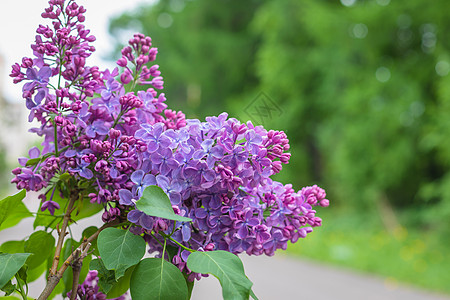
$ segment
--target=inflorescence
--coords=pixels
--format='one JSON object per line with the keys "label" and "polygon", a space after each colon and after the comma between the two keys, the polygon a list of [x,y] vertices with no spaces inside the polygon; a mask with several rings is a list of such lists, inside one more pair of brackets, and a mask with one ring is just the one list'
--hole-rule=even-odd
{"label": "inflorescence", "polygon": [[[52,26],[40,25],[32,48],[34,58],[22,58],[22,63],[13,65],[11,76],[15,83],[24,82],[22,95],[30,112],[29,121],[37,120],[41,126],[31,131],[45,138],[40,151],[36,146],[29,151],[29,158],[19,158],[20,167],[13,170],[15,177],[12,181],[20,190],[41,191],[42,209],[52,213],[61,206],[53,199],[56,189],[65,197],[62,186],[55,184],[64,173],[80,183],[75,186],[81,194],[105,208],[101,219],[106,223],[117,219],[128,220],[133,233],[143,235],[149,246],[149,251],[157,255],[162,252],[163,237],[173,233],[170,245],[178,249],[171,262],[187,274],[190,280],[201,277],[187,269],[186,262],[190,249],[203,251],[224,250],[237,254],[243,252],[252,255],[273,255],[277,249],[286,249],[288,241],[295,242],[323,223],[313,207],[330,205],[324,190],[317,186],[307,187],[295,192],[291,184],[284,185],[271,179],[290,160],[289,142],[284,132],[265,129],[250,122],[242,123],[224,113],[216,117],[208,117],[204,122],[194,119],[186,120],[184,114],[167,108],[165,94],[156,92],[164,87],[158,64],[150,66],[156,59],[157,49],[153,47],[151,38],[136,33],[124,49],[115,69],[102,71],[96,66],[87,66],[86,61],[95,50],[92,44],[96,39],[83,24],[85,9],[71,0],[51,0],[41,17],[52,20]],[[168,195],[176,214],[191,218],[193,222],[177,222],[149,216],[134,207],[145,188],[156,184]],[[151,85],[146,91],[132,92],[137,85]]]}

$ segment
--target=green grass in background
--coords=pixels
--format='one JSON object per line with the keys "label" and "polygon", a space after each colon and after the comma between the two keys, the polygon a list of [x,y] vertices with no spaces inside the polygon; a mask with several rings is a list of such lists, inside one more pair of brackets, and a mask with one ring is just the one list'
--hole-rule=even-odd
{"label": "green grass in background", "polygon": [[310,258],[323,262],[330,262],[336,265],[381,275],[386,278],[384,283],[394,289],[400,283],[410,284],[430,290],[450,293],[450,246],[445,237],[433,232],[419,232],[400,227],[393,229],[390,233],[385,230],[381,222],[377,220],[376,215],[357,215],[346,213],[327,212],[323,211],[320,215],[324,220],[324,226],[317,229],[305,239],[288,246],[288,254]]}

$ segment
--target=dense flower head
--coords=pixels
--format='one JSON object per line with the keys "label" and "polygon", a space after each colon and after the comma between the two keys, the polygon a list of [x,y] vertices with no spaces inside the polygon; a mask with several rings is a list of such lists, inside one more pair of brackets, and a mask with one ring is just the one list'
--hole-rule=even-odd
{"label": "dense flower head", "polygon": [[[166,110],[164,94],[158,95],[155,90],[162,87],[162,79],[157,65],[148,67],[144,64],[154,60],[156,51],[151,48],[151,39],[141,34],[136,34],[124,51],[126,60],[137,66],[133,69],[126,67],[122,74],[127,71],[133,79],[130,85],[148,83],[141,80],[155,79],[153,87],[136,93],[125,91],[131,86],[125,86],[120,81],[119,69],[100,71],[97,66],[91,67],[86,64],[86,60],[95,49],[91,44],[95,39],[83,25],[85,9],[72,1],[49,1],[49,6],[41,16],[53,20],[52,26],[39,25],[36,40],[32,47],[34,58],[23,58],[21,63],[13,66],[11,75],[15,82],[25,81],[23,88],[23,96],[27,106],[30,110],[29,121],[36,119],[42,126],[31,130],[44,138],[42,153],[30,152],[30,158],[20,158],[22,168],[15,170],[13,182],[20,188],[37,191],[47,186],[49,181],[56,175],[67,172],[72,175],[91,180],[97,172],[103,175],[98,182],[98,191],[103,191],[105,186],[116,186],[132,169],[133,156],[146,150],[146,145],[141,141],[136,141],[133,136],[135,131],[139,129],[141,124],[153,124],[160,121],[175,129],[185,125],[184,113],[173,114],[173,110]],[[118,199],[116,194],[111,199]]]}
{"label": "dense flower head", "polygon": [[[288,163],[290,156],[285,151],[289,149],[288,139],[282,131],[266,131],[262,126],[254,126],[251,122],[242,123],[224,113],[216,117],[208,117],[204,123],[197,120],[186,120],[186,126],[179,129],[167,128],[163,123],[143,124],[141,129],[137,130],[134,137],[142,141],[147,145],[147,149],[138,156],[137,168],[130,175],[132,185],[119,191],[119,204],[130,207],[127,219],[141,229],[134,232],[150,236],[161,231],[167,234],[174,231],[173,238],[178,242],[193,250],[225,250],[234,253],[260,254],[273,255],[277,249],[286,249],[288,241],[294,242],[310,233],[313,227],[321,226],[321,219],[315,216],[314,206],[318,205],[325,206],[325,191],[317,186],[304,188],[296,192],[291,185],[284,185],[271,179],[270,176],[280,171],[283,164]],[[143,190],[150,185],[156,185],[162,188],[169,197],[175,212],[183,216],[191,218],[193,222],[175,222],[149,216],[135,208],[135,203],[142,195]],[[190,275],[185,263],[189,252],[179,248],[178,254],[173,259],[173,263]],[[150,245],[150,252],[162,253],[161,244],[153,241]],[[192,273],[191,278],[200,275]]]}
{"label": "dense flower head", "polygon": [[[190,280],[201,276],[190,271],[185,265],[190,249],[202,251],[225,250],[236,254],[244,252],[251,255],[273,255],[277,249],[286,249],[288,241],[295,242],[323,223],[316,215],[315,206],[329,206],[325,191],[318,186],[306,187],[296,192],[290,184],[285,185],[270,178],[290,160],[289,141],[285,132],[265,129],[250,122],[243,123],[223,113],[205,120],[187,119],[182,112],[167,108],[165,95],[156,91],[163,88],[163,79],[158,65],[148,65],[156,59],[157,49],[152,46],[151,38],[136,33],[121,53],[117,68],[110,70],[88,65],[86,60],[96,50],[91,44],[95,39],[83,25],[85,9],[73,1],[51,0],[42,16],[52,21],[50,26],[39,25],[35,42],[32,46],[34,58],[24,58],[13,66],[11,74],[15,83],[23,82],[23,97],[30,112],[28,121],[37,120],[41,126],[30,130],[43,138],[42,148],[30,148],[28,158],[19,158],[20,167],[13,170],[13,181],[20,190],[41,191],[41,210],[47,210],[52,214],[61,207],[53,199],[56,191],[66,198],[62,184],[75,188],[90,201],[103,206],[102,220],[106,223],[116,220],[127,221],[132,232],[143,236],[149,246],[149,252],[162,255],[163,236],[171,235],[174,240],[167,243],[177,251],[170,261],[188,275]],[[168,196],[176,214],[190,218],[193,222],[176,222],[150,216],[137,209],[136,204],[146,187],[158,185]],[[90,281],[79,288],[80,295],[97,294],[93,272]],[[151,85],[145,90],[132,92],[137,85]]]}

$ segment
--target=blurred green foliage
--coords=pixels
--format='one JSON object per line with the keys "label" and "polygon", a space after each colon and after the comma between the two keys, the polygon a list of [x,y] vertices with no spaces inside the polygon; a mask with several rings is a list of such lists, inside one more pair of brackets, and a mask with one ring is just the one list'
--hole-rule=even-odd
{"label": "blurred green foliage", "polygon": [[257,40],[256,36],[250,36],[246,29],[251,21],[255,12],[263,2],[254,0],[246,1],[218,1],[211,5],[204,1],[193,1],[175,0],[173,1],[161,1],[157,6],[143,7],[138,10],[136,14],[126,14],[114,20],[110,27],[113,36],[120,37],[124,36],[124,40],[117,40],[118,47],[123,45],[137,29],[152,36],[153,44],[158,47],[159,51],[157,60],[165,80],[164,90],[169,97],[172,109],[181,108],[189,117],[214,115],[225,110],[227,100],[233,97],[237,97],[256,87],[258,83],[253,67]]}
{"label": "blurred green foliage", "polygon": [[[164,77],[169,107],[183,110],[188,117],[204,117],[226,111],[246,122],[249,118],[255,123],[285,131],[290,139],[292,158],[278,179],[298,187],[317,183],[326,188],[335,214],[340,212],[342,216],[360,215],[359,222],[349,222],[355,228],[373,219],[376,232],[383,232],[393,238],[399,230],[410,230],[419,236],[443,237],[450,233],[450,111],[450,23],[450,1],[411,0],[407,2],[383,0],[262,0],[258,1],[218,0],[161,0],[156,5],[143,7],[133,12],[126,13],[112,21],[110,28],[119,45],[126,41],[124,33],[139,31],[151,36],[160,53],[157,59]],[[262,91],[267,95],[266,107],[256,100]],[[249,112],[249,108],[265,114],[264,118],[257,118]],[[345,222],[345,218],[332,217],[324,222]],[[354,233],[364,235],[361,229]],[[379,272],[387,274],[380,266]]]}
{"label": "blurred green foliage", "polygon": [[289,254],[305,256],[324,262],[330,262],[336,265],[358,269],[365,272],[377,273],[385,277],[384,283],[387,289],[396,289],[401,282],[407,282],[426,289],[450,293],[449,276],[450,258],[447,254],[450,247],[447,240],[443,240],[441,236],[430,234],[425,235],[415,230],[410,230],[400,227],[393,231],[393,235],[389,235],[383,230],[383,226],[378,220],[362,215],[349,215],[341,214],[337,215],[332,211],[327,211],[322,215],[329,226],[325,226],[319,229],[305,239],[288,247]]}

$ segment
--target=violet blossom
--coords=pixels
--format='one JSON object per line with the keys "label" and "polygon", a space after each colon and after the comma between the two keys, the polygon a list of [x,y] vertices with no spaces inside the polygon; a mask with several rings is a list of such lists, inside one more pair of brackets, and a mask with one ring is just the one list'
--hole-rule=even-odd
{"label": "violet blossom", "polygon": [[[277,249],[286,249],[288,241],[295,242],[307,236],[314,228],[322,225],[322,219],[316,216],[315,206],[329,206],[325,191],[318,186],[306,187],[296,192],[290,184],[285,185],[272,179],[272,175],[279,173],[290,158],[288,138],[284,132],[264,129],[249,122],[243,123],[225,113],[201,121],[197,119],[186,119],[182,112],[167,108],[165,95],[156,91],[163,88],[164,80],[155,61],[157,53],[150,38],[138,33],[131,38],[114,70],[105,70],[89,65],[89,57],[95,50],[92,44],[95,38],[83,24],[85,9],[73,1],[49,0],[49,6],[41,16],[52,21],[51,26],[40,26],[32,47],[34,58],[24,58],[21,63],[14,64],[10,75],[15,83],[24,82],[23,97],[30,112],[29,121],[36,120],[39,126],[31,131],[43,137],[42,150],[31,148],[29,158],[19,158],[20,167],[13,170],[14,177],[12,181],[20,189],[40,192],[43,198],[62,183],[61,176],[68,176],[78,182],[84,198],[105,208],[102,218],[106,223],[116,219],[126,222],[131,232],[142,235],[148,244],[150,254],[162,255],[161,234],[172,235],[182,246],[197,250],[225,250],[236,254],[244,252],[250,255],[273,255]],[[176,222],[147,215],[134,207],[146,188],[156,184],[166,193],[176,214],[191,218],[193,222]],[[191,281],[202,276],[186,269],[187,252],[168,239],[167,244],[179,249],[172,261]],[[98,298],[106,297],[98,291],[95,273],[90,273],[86,282],[77,290],[80,297],[93,294]],[[50,198],[39,207],[52,213],[60,206]],[[125,93],[126,88],[138,85],[151,85],[144,91]],[[61,193],[65,202],[69,195]]]}

